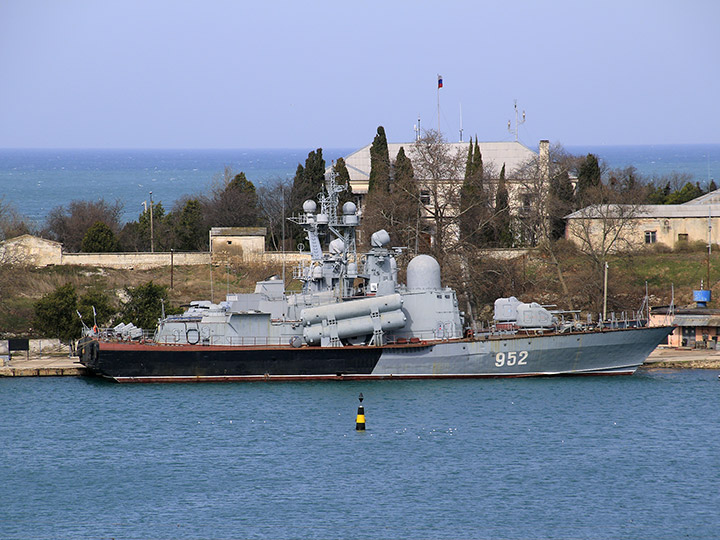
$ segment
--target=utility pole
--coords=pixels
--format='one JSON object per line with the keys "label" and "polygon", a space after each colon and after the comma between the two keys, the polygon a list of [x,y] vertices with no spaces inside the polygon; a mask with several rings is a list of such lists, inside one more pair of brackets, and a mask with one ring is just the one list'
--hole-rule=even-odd
{"label": "utility pole", "polygon": [[606,319],[607,301],[607,292],[608,270],[608,264],[609,263],[605,262],[604,275],[604,291],[603,314],[603,326]]}
{"label": "utility pole", "polygon": [[153,218],[153,202],[152,191],[149,192],[150,196],[150,234],[151,252],[154,252],[154,241]]}
{"label": "utility pole", "polygon": [[708,204],[708,245],[707,268],[707,278],[706,282],[708,291],[712,289],[710,279],[710,264],[712,245],[712,237],[711,230],[712,232],[711,212],[711,208]]}

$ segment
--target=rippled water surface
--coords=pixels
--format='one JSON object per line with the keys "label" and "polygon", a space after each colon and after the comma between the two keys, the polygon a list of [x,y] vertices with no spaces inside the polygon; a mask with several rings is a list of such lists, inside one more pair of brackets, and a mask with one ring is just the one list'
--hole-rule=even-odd
{"label": "rippled water surface", "polygon": [[[719,538],[720,534],[720,384],[717,370],[652,370],[630,377],[562,378],[504,380],[140,385],[119,385],[93,379],[0,379],[0,538],[612,538]],[[354,431],[358,392],[364,393],[368,430],[362,434]]]}

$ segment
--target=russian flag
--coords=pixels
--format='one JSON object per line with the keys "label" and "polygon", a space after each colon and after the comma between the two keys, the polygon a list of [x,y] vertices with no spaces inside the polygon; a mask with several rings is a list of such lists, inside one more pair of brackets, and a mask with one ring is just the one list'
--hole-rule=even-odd
{"label": "russian flag", "polygon": [[438,75],[438,88],[442,88],[443,86],[443,80],[441,75]]}

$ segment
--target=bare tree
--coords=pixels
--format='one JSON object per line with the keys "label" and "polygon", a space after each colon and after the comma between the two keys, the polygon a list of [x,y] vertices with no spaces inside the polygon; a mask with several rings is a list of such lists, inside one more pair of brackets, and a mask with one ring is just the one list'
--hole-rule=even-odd
{"label": "bare tree", "polygon": [[258,204],[262,219],[267,227],[269,232],[268,239],[269,246],[268,247],[276,251],[286,250],[286,246],[282,245],[284,220],[290,216],[289,208],[290,200],[290,194],[292,186],[292,180],[281,178],[277,178],[263,184],[258,189]]}
{"label": "bare tree", "polygon": [[0,198],[0,241],[26,234],[32,233],[34,228],[30,222],[23,216],[18,213],[13,206],[4,202],[3,198]]}
{"label": "bare tree", "polygon": [[215,227],[240,227],[257,226],[259,221],[258,198],[255,186],[245,176],[243,172],[235,174],[231,168],[226,166],[222,174],[215,178],[211,190],[212,194],[210,198],[203,200],[203,211],[206,228]]}
{"label": "bare tree", "polygon": [[455,151],[444,139],[441,133],[429,129],[412,147],[412,160],[419,189],[418,194],[422,204],[422,215],[429,227],[431,237],[430,252],[443,266],[448,256],[459,247],[459,235],[460,197],[465,167],[465,153]]}
{"label": "bare tree", "polygon": [[67,251],[76,252],[80,250],[82,240],[89,228],[98,222],[104,223],[117,235],[121,230],[120,219],[122,214],[123,206],[119,200],[113,204],[101,199],[97,201],[90,201],[76,200],[71,202],[67,208],[60,206],[53,208],[50,212],[46,221],[46,226],[43,232],[52,239],[62,243]]}

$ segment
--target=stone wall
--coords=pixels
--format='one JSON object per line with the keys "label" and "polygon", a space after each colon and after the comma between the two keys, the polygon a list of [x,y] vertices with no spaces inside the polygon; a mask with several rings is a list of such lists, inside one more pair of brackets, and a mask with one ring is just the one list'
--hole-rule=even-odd
{"label": "stone wall", "polygon": [[153,253],[141,252],[129,252],[127,253],[63,253],[61,264],[66,265],[96,266],[100,267],[134,269],[147,269],[171,265],[171,257],[173,265],[208,265],[211,261],[210,252],[176,252],[172,254],[168,252],[157,252]]}
{"label": "stone wall", "polygon": [[[67,353],[69,349],[67,343],[61,343],[59,339],[29,339],[29,350],[30,354],[40,354],[44,352],[48,353],[51,352],[57,353],[62,352]],[[8,357],[8,340],[0,340],[0,356]],[[24,351],[13,351],[13,356],[23,356],[27,353]]]}

